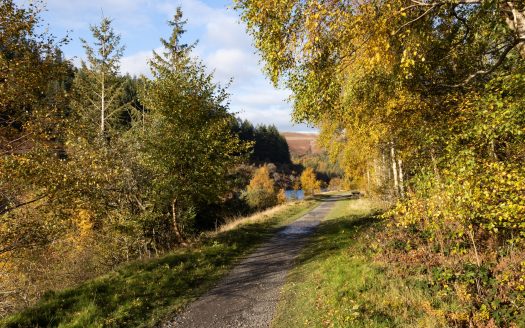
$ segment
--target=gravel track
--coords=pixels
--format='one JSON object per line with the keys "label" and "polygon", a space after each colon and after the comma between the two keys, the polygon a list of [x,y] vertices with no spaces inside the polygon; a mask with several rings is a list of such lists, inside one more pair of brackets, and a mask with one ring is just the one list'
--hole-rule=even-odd
{"label": "gravel track", "polygon": [[293,266],[294,260],[307,241],[309,236],[332,208],[337,197],[333,199],[328,199],[296,221],[285,227],[267,242],[259,247],[256,251],[243,260],[224,278],[212,289],[186,308],[183,312],[171,321],[164,323],[161,327],[166,328],[177,327],[186,328],[269,327],[278,302],[281,288],[285,281],[287,273]]}

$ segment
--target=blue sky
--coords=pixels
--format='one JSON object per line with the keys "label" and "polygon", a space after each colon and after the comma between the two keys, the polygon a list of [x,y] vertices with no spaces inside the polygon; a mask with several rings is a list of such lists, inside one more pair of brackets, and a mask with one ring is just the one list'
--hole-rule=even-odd
{"label": "blue sky", "polygon": [[[122,36],[122,42],[126,47],[125,54],[121,64],[121,72],[134,75],[148,74],[147,60],[151,55],[151,51],[160,47],[160,37],[169,38],[170,30],[166,23],[173,15],[177,6],[181,6],[188,22],[185,40],[190,43],[198,39],[199,43],[193,53],[203,61],[210,71],[214,71],[216,81],[225,85],[232,77],[234,81],[228,90],[231,95],[230,109],[239,116],[255,123],[274,124],[282,131],[314,131],[305,125],[292,124],[290,117],[291,105],[285,101],[291,92],[275,89],[261,71],[260,59],[252,45],[252,38],[246,33],[244,25],[239,20],[238,13],[234,11],[230,0],[62,0],[46,0],[47,11],[43,15],[44,21],[48,26],[51,33],[58,37],[69,35],[71,42],[63,48],[65,55],[77,62],[85,56],[79,38],[90,40],[89,25],[99,22],[103,14],[112,19],[114,28]],[[31,0],[16,0],[21,5]]]}

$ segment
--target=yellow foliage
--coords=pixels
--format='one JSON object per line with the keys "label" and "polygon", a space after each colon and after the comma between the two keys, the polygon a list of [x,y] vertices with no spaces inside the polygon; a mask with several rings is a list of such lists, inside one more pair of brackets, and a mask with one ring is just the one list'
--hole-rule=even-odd
{"label": "yellow foliage", "polygon": [[286,194],[284,189],[280,189],[277,195],[277,200],[278,204],[283,204],[287,201]]}
{"label": "yellow foliage", "polygon": [[274,188],[274,181],[270,178],[268,166],[265,165],[257,169],[251,181],[247,188],[246,197],[248,204],[252,207],[260,210],[276,205],[278,201],[276,192]]}
{"label": "yellow foliage", "polygon": [[302,188],[304,191],[305,195],[312,195],[315,193],[320,191],[320,188],[321,184],[319,180],[317,180],[316,175],[313,169],[314,168],[308,167],[302,172],[300,180],[301,180]]}
{"label": "yellow foliage", "polygon": [[256,170],[254,176],[250,182],[248,186],[248,192],[259,190],[263,190],[267,192],[274,192],[274,185],[273,181],[269,178],[269,169],[265,164]]}
{"label": "yellow foliage", "polygon": [[93,223],[91,219],[91,213],[87,210],[82,209],[79,212],[76,224],[81,238],[84,237],[88,236],[92,231],[93,225]]}

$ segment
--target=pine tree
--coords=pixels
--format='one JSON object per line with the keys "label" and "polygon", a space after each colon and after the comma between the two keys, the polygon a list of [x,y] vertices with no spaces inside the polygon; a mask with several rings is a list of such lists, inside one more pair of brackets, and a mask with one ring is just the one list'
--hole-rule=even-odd
{"label": "pine tree", "polygon": [[201,206],[218,201],[227,190],[227,173],[241,160],[248,147],[230,130],[234,118],[227,110],[226,104],[228,95],[212,81],[213,76],[206,73],[205,67],[190,57],[191,46],[181,43],[185,22],[182,18],[182,12],[179,7],[170,24],[173,30],[169,40],[161,40],[165,48],[162,54],[155,53],[150,65],[155,79],[148,83],[142,97],[144,105],[149,111],[147,116],[143,147],[141,151],[144,163],[153,176],[151,193],[154,210],[153,216],[159,220],[170,218],[172,229],[178,242],[183,242],[185,230],[189,232],[194,225],[194,216]]}
{"label": "pine tree", "polygon": [[97,134],[100,140],[107,142],[119,126],[119,119],[124,110],[129,109],[129,105],[121,102],[125,94],[123,80],[119,78],[120,61],[123,55],[124,47],[120,45],[120,35],[116,34],[112,26],[112,22],[108,17],[103,17],[99,25],[90,27],[94,41],[92,46],[86,39],[81,39],[86,53],[86,61],[81,61],[81,66],[74,82],[74,95],[72,106],[83,124],[82,129],[91,133],[93,139]]}

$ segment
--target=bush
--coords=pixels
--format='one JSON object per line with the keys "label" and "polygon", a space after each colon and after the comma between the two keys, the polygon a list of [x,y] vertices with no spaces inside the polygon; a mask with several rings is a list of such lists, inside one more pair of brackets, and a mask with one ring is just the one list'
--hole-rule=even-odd
{"label": "bush", "polygon": [[269,170],[267,165],[258,168],[249,184],[246,192],[245,197],[249,205],[253,208],[257,210],[262,210],[269,207],[276,205],[278,202],[278,198],[274,186],[274,182],[269,176]]}
{"label": "bush", "polygon": [[253,208],[258,210],[262,210],[276,205],[277,203],[277,197],[275,192],[270,192],[266,190],[262,189],[254,189],[246,193],[246,199],[249,205]]}

